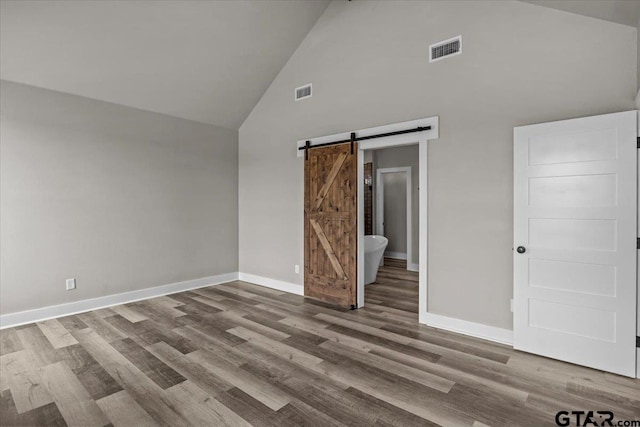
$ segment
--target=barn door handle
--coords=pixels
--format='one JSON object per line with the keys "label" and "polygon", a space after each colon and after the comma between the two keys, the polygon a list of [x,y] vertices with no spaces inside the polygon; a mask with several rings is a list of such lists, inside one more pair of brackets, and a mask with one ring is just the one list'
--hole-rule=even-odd
{"label": "barn door handle", "polygon": [[519,254],[522,254],[526,252],[526,248],[523,246],[518,246],[516,250]]}

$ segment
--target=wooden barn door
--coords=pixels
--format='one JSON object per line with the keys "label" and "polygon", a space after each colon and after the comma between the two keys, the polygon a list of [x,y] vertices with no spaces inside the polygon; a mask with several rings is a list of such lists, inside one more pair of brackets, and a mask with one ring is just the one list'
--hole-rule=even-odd
{"label": "wooden barn door", "polygon": [[305,250],[304,291],[307,296],[345,307],[356,306],[357,238],[357,143],[352,148],[350,143],[308,150],[308,157],[305,161]]}

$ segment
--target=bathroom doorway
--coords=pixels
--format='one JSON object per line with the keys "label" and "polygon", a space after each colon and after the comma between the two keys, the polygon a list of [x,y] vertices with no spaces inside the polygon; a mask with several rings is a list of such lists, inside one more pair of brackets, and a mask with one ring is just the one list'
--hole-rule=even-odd
{"label": "bathroom doorway", "polygon": [[[419,309],[419,227],[418,223],[419,193],[419,145],[415,143],[406,145],[364,151],[365,171],[364,181],[365,187],[364,201],[365,223],[365,234],[363,240],[364,252],[364,305],[375,310],[391,313],[398,319],[417,322]],[[369,224],[370,217],[373,223]]]}
{"label": "bathroom doorway", "polygon": [[[356,247],[357,283],[356,308],[365,307],[365,199],[367,195],[365,180],[365,155],[375,150],[414,145],[418,147],[418,166],[411,172],[418,178],[413,181],[413,187],[418,191],[417,212],[413,217],[413,224],[418,224],[417,250],[413,251],[417,255],[418,273],[418,322],[426,324],[430,314],[427,311],[427,241],[428,237],[427,220],[427,158],[429,141],[439,139],[439,120],[437,116],[356,130],[352,132],[344,132],[311,138],[297,140],[295,151],[297,157],[304,159],[310,148],[327,145],[351,142],[354,150],[357,154],[357,243]],[[417,273],[404,269],[402,274]],[[375,213],[371,212],[371,218]]]}
{"label": "bathroom doorway", "polygon": [[[418,189],[413,187],[412,166],[401,166],[400,167],[376,168],[376,194],[375,198],[376,224],[375,234],[385,236],[388,240],[388,244],[384,253],[383,264],[386,257],[397,260],[406,260],[406,270],[418,271],[418,252],[414,253],[414,241],[418,240],[419,229],[413,225],[413,206],[417,205]],[[396,156],[403,153],[410,158],[414,153],[417,160],[418,145],[414,145],[381,150],[377,157],[381,157],[390,151]]]}

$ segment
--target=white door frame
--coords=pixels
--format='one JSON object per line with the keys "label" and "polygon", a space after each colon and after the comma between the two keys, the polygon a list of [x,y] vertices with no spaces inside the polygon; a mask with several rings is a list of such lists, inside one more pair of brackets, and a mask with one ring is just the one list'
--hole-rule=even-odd
{"label": "white door frame", "polygon": [[[636,285],[637,289],[637,298],[636,315],[637,327],[636,331],[637,335],[640,335],[640,250],[637,255],[637,281]],[[638,173],[637,182],[639,195],[637,199],[637,209],[638,214],[637,219],[637,238],[640,238],[640,173]],[[636,349],[636,378],[640,378],[640,347]],[[637,136],[640,136],[640,110],[637,112]],[[636,105],[640,108],[640,89],[636,100]],[[637,152],[637,161],[640,171],[640,149]]]}
{"label": "white door frame", "polygon": [[376,233],[380,234],[384,232],[384,194],[383,175],[393,173],[403,173],[406,178],[405,184],[406,188],[406,246],[405,255],[407,262],[407,270],[418,271],[411,266],[413,261],[412,254],[412,194],[412,168],[408,166],[406,167],[397,167],[376,169]]}
{"label": "white door frame", "polygon": [[[428,236],[427,219],[427,141],[439,138],[439,116],[434,116],[427,118],[363,129],[355,131],[358,137],[380,134],[420,127],[431,126],[429,130],[419,132],[395,135],[362,141],[358,143],[358,239],[357,258],[358,262],[357,271],[357,308],[364,307],[364,250],[363,246],[364,228],[364,151],[368,150],[418,144],[419,148],[419,290],[419,323],[427,324],[427,241]],[[296,157],[304,157],[304,151],[298,148],[305,146],[306,141],[315,144],[350,138],[350,131],[336,134],[296,141]],[[301,259],[305,258],[303,253]]]}
{"label": "white door frame", "polygon": [[[364,279],[364,249],[363,244],[364,230],[364,151],[366,150],[418,144],[419,150],[419,264],[418,270],[419,274],[419,322],[427,324],[427,265],[428,261],[427,254],[428,241],[427,210],[428,205],[427,198],[427,144],[430,139],[437,139],[437,133],[434,138],[427,134],[428,131],[412,134],[405,134],[364,141],[358,147],[358,243],[358,270],[357,303],[359,308],[364,306],[364,294],[365,290]],[[371,133],[385,133],[391,131],[385,130]],[[406,124],[403,128],[409,128]]]}

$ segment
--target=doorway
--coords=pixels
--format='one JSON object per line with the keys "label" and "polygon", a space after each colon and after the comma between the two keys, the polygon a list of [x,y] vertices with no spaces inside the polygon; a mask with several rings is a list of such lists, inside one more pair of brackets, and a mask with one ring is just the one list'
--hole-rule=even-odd
{"label": "doorway", "polygon": [[[365,154],[369,149],[375,152],[382,151],[393,151],[393,149],[407,148],[411,146],[415,147],[414,155],[417,159],[416,173],[418,180],[410,187],[415,187],[417,192],[417,215],[418,243],[416,247],[418,256],[415,261],[412,253],[411,257],[413,269],[418,272],[418,315],[420,323],[426,323],[427,313],[427,208],[427,150],[428,136],[423,134],[416,134],[412,135],[398,135],[374,141],[363,141],[359,147],[358,171],[359,175],[358,179],[361,191],[364,187],[364,160]],[[357,297],[358,307],[363,307],[365,303],[365,285],[364,276],[366,256],[364,250],[364,228],[362,224],[364,216],[364,197],[358,197],[359,206],[358,273],[358,293]],[[412,235],[408,237],[412,241],[416,238]],[[376,185],[376,194],[381,186]],[[399,169],[395,168],[399,171],[407,171]],[[408,252],[414,252],[410,248]],[[360,190],[359,194],[363,194]]]}
{"label": "doorway", "polygon": [[412,169],[409,165],[404,167],[382,168],[376,169],[376,235],[386,236],[389,242],[383,257],[388,258],[406,260],[406,270],[418,271],[418,266],[414,263],[413,248],[413,202]]}
{"label": "doorway", "polygon": [[[418,188],[412,184],[418,181],[411,173],[418,174],[418,144],[394,147],[364,152],[371,160],[372,168],[375,172],[375,227],[372,231],[373,238],[388,242],[382,252],[372,249],[371,244],[367,245],[369,236],[365,235],[365,304],[377,311],[388,312],[399,320],[414,322],[418,319],[419,305],[419,295],[418,252],[417,248],[419,228],[413,224],[413,216],[417,221],[418,195]],[[376,265],[377,257],[380,257],[380,264]]]}
{"label": "doorway", "polygon": [[417,184],[419,197],[418,210],[419,236],[418,240],[419,256],[418,268],[419,272],[419,304],[418,317],[420,323],[426,324],[428,315],[427,310],[427,156],[427,145],[430,140],[439,139],[439,118],[436,116],[369,128],[306,139],[298,140],[296,144],[295,151],[298,158],[305,159],[306,148],[340,141],[347,143],[352,139],[358,143],[355,149],[357,156],[357,249],[357,283],[356,308],[364,307],[364,249],[363,241],[365,233],[364,197],[365,193],[364,172],[364,154],[366,150],[371,150],[410,145],[418,145],[419,153],[419,168]]}
{"label": "doorway", "polygon": [[[428,208],[427,197],[427,152],[428,140],[438,139],[438,117],[417,120],[372,128],[360,131],[364,134],[370,134],[389,133],[389,136],[360,142],[358,149],[358,245],[357,304],[358,308],[365,306],[364,263],[365,256],[363,242],[365,233],[364,220],[364,175],[365,151],[370,150],[375,150],[412,145],[418,145],[418,179],[414,184],[418,192],[418,210],[417,221],[419,225],[418,246],[419,259],[416,267],[418,271],[418,319],[420,323],[427,324],[427,240],[428,236],[427,221]],[[429,126],[430,130],[419,133],[395,134],[395,132],[415,126]]]}

